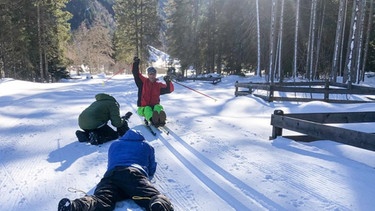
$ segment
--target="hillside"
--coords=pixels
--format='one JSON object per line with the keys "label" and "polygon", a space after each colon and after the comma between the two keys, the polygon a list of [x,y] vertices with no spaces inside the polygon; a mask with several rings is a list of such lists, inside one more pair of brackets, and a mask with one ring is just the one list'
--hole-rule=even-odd
{"label": "hillside", "polygon": [[114,20],[114,12],[112,8],[114,1],[112,0],[71,0],[67,5],[67,11],[73,14],[73,18],[69,21],[72,30],[76,30],[82,23],[86,23],[90,26],[93,22],[95,20],[99,21],[101,24],[113,29],[115,27]]}

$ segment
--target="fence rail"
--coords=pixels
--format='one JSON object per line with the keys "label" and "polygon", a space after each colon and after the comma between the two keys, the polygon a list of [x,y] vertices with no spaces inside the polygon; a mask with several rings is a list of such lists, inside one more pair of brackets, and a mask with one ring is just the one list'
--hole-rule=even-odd
{"label": "fence rail", "polygon": [[[339,99],[334,99],[330,98],[330,95],[348,95],[352,94],[361,95],[375,95],[375,88],[371,87],[366,87],[357,85],[349,84],[338,83],[325,81],[307,82],[296,82],[272,83],[239,83],[238,80],[235,84],[235,96],[239,96],[253,94],[255,90],[263,90],[268,92],[264,95],[258,94],[253,95],[259,97],[268,102],[279,101],[286,101],[307,102],[316,100],[335,103],[363,103],[372,102],[374,101]],[[293,97],[289,97],[275,96],[275,92],[292,93],[302,93],[309,94],[311,98],[298,96]],[[322,94],[320,98],[313,94]],[[373,98],[369,98],[367,99],[373,100]]]}
{"label": "fence rail", "polygon": [[180,78],[177,78],[178,81],[184,81],[188,80],[199,81],[208,81],[215,85],[216,84],[220,82],[221,82],[221,77],[184,77]]}
{"label": "fence rail", "polygon": [[282,134],[283,129],[294,131],[305,135],[286,136],[282,136],[292,139],[299,141],[327,140],[331,140],[353,146],[375,151],[375,134],[337,127],[326,124],[349,123],[375,123],[375,112],[357,112],[339,113],[341,112],[333,113],[310,113],[286,114],[281,110],[275,110],[271,117],[271,125],[273,126],[271,140],[283,135]]}

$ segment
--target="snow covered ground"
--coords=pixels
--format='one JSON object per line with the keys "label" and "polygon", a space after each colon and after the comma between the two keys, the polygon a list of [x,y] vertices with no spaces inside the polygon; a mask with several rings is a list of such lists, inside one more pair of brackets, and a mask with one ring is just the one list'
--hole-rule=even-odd
{"label": "snow covered ground", "polygon": [[[168,126],[172,131],[170,135],[158,134],[155,138],[141,125],[142,119],[134,114],[130,120],[130,127],[141,130],[146,138],[155,148],[158,168],[153,182],[157,188],[171,198],[176,210],[341,210],[372,210],[375,206],[375,152],[361,149],[326,140],[309,143],[300,143],[281,137],[274,140],[269,140],[272,130],[269,119],[275,109],[282,109],[286,113],[297,112],[373,111],[375,103],[345,105],[320,102],[301,103],[287,102],[277,102],[269,103],[252,96],[234,97],[234,81],[246,82],[251,79],[228,76],[216,85],[201,81],[188,81],[184,84],[216,99],[216,101],[176,84],[174,93],[162,96],[162,102],[168,114]],[[122,115],[131,110],[135,114],[137,90],[131,76],[127,75],[118,75],[104,83],[105,78],[81,79],[49,84],[34,83],[7,79],[0,80],[0,211],[46,211],[57,210],[57,204],[61,198],[66,197],[73,199],[84,195],[79,192],[70,192],[69,187],[92,193],[106,169],[107,151],[111,142],[98,146],[94,146],[78,142],[74,133],[78,129],[77,118],[81,111],[93,102],[95,94],[103,92],[113,95],[120,102]],[[117,204],[117,211],[132,210],[137,211],[142,210],[133,202],[129,200]],[[369,129],[375,132],[372,124]]]}

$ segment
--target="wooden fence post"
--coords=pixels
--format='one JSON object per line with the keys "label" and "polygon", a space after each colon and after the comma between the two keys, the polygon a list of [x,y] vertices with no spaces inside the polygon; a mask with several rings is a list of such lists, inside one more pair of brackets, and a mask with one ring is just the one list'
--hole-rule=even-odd
{"label": "wooden fence post", "polygon": [[[276,137],[278,136],[282,136],[282,128],[278,127],[277,127],[273,125],[272,132],[272,137],[271,135],[270,140],[278,138]],[[271,125],[272,123],[272,119],[274,115],[283,116],[284,114],[285,113],[281,110],[275,110],[273,115],[271,117]]]}
{"label": "wooden fence post", "polygon": [[324,101],[328,102],[329,98],[329,85],[330,87],[329,82],[328,80],[325,81],[324,96]]}
{"label": "wooden fence post", "polygon": [[237,95],[238,92],[238,84],[237,86],[238,82],[237,80],[235,83],[235,95],[237,98],[238,94]]}
{"label": "wooden fence post", "polygon": [[270,84],[269,91],[270,89],[269,98],[268,102],[273,102],[274,92],[274,84]]}

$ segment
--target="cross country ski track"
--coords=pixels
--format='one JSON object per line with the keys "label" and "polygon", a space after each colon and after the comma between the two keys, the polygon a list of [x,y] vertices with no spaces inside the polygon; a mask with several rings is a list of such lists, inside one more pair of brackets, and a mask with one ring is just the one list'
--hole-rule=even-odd
{"label": "cross country ski track", "polygon": [[[317,190],[308,188],[306,184],[300,182],[312,177],[315,178],[324,178],[328,170],[317,166],[312,172],[308,172],[301,166],[295,166],[288,164],[287,160],[281,161],[280,167],[276,168],[272,168],[267,165],[263,165],[251,160],[243,164],[255,175],[263,175],[263,179],[255,178],[251,181],[244,181],[219,165],[202,153],[194,146],[190,144],[192,140],[200,140],[209,138],[200,135],[186,128],[178,123],[167,123],[167,127],[171,130],[169,135],[159,131],[155,137],[144,128],[145,137],[155,146],[156,154],[159,167],[156,174],[157,184],[158,188],[165,192],[171,199],[178,210],[206,210],[210,208],[201,201],[203,200],[194,198],[194,191],[201,189],[207,191],[207,201],[211,197],[217,197],[223,202],[223,206],[229,206],[221,210],[285,210],[289,209],[278,204],[283,200],[288,200],[291,206],[295,208],[307,206],[312,202],[317,201],[322,201],[320,208],[325,209],[329,209],[347,210],[347,205],[332,201],[320,192],[324,192],[339,193],[334,189],[329,189],[322,187]],[[186,187],[167,187],[174,183],[170,171],[179,171],[191,175],[191,180],[186,182]],[[285,188],[301,197],[288,199],[284,193]],[[263,190],[270,185],[276,190],[276,196],[263,191]],[[285,171],[294,176],[291,178],[285,178]],[[201,187],[196,188],[192,187],[193,185]],[[227,152],[237,156],[233,152]],[[176,163],[175,167],[170,163]],[[184,182],[177,182],[182,185]]]}
{"label": "cross country ski track", "polygon": [[203,183],[224,201],[236,210],[262,210],[260,209],[270,210],[278,206],[271,201],[265,202],[259,198],[265,198],[262,195],[222,168],[204,156],[199,152],[188,144],[175,133],[171,130],[169,137],[161,133],[159,139],[164,145],[173,155],[180,162],[193,173],[195,177]]}
{"label": "cross country ski track", "polygon": [[[167,186],[172,180],[164,174],[168,174],[164,168],[158,157],[161,154],[170,156],[167,160],[177,162],[187,173],[191,174],[192,180],[197,184],[202,185],[201,189],[207,190],[209,194],[214,195],[219,198],[229,207],[223,210],[231,209],[236,210],[280,210],[279,206],[243,182],[239,179],[216,164],[191,146],[168,126],[170,134],[168,135],[158,130],[155,137],[146,129],[144,125],[139,125],[133,128],[143,127],[142,131],[146,139],[150,141],[154,145],[156,152],[156,158],[158,162],[158,168],[156,176],[160,190],[169,189],[162,186]],[[190,192],[183,187],[173,187],[173,190],[181,190],[171,194],[171,192],[166,193],[171,199],[178,210],[203,210],[194,197],[194,193],[190,196],[185,194]],[[153,143],[155,141],[159,142],[159,144]],[[164,151],[162,148],[160,145],[164,146]],[[172,125],[169,122],[167,126]],[[163,150],[162,152],[158,150]]]}

